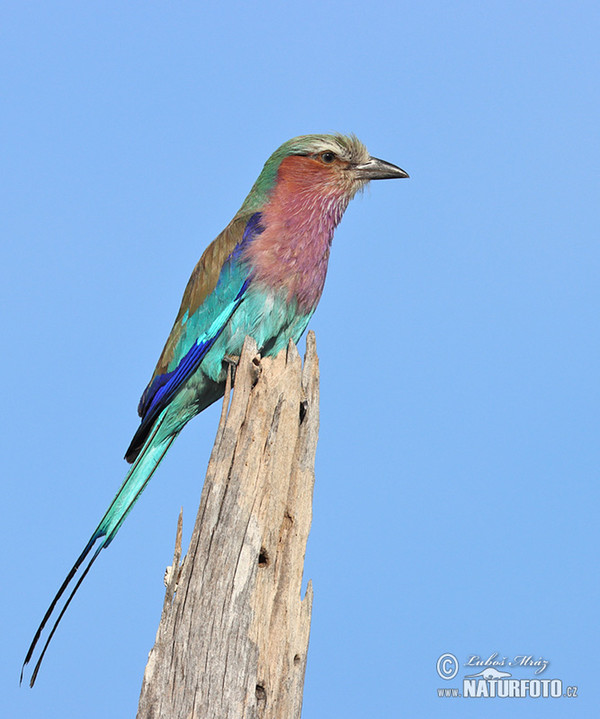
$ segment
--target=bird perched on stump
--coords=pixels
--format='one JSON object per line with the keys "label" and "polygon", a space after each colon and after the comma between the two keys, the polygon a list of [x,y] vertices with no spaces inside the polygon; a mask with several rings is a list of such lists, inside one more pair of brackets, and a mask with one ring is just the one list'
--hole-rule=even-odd
{"label": "bird perched on stump", "polygon": [[[237,214],[203,253],[188,282],[177,317],[154,372],[137,408],[142,420],[124,457],[132,465],[121,487],[48,608],[28,650],[23,667],[30,662],[49,619],[54,620],[29,680],[32,687],[51,638],[80,584],[103,548],[110,544],[170,446],[187,422],[223,395],[227,369],[227,357],[239,355],[246,335],[253,337],[262,355],[276,355],[291,340],[298,343],[322,295],[334,231],[352,197],[371,180],[409,177],[401,168],[369,155],[365,146],[354,136],[334,135],[302,135],[286,142],[271,155]],[[81,574],[62,605],[60,601],[82,567]]]}

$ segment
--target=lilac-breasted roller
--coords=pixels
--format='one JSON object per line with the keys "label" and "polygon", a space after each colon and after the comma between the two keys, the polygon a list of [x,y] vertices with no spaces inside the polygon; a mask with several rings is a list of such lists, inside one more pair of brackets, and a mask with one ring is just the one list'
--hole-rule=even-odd
{"label": "lilac-breasted roller", "polygon": [[[400,167],[370,156],[366,148],[355,136],[333,135],[305,135],[289,140],[271,155],[237,214],[218,237],[208,246],[192,273],[172,329],[152,377],[141,398],[138,408],[141,422],[124,457],[132,465],[123,484],[49,606],[27,652],[23,668],[30,662],[47,622],[55,619],[37,660],[29,684],[33,686],[47,647],[68,605],[101,550],[109,545],[177,435],[188,421],[223,395],[227,369],[226,357],[239,355],[246,335],[253,337],[262,355],[276,355],[292,339],[297,344],[315,310],[323,290],[333,234],[351,198],[371,180],[409,177]],[[58,604],[82,567],[82,572],[63,605]]]}

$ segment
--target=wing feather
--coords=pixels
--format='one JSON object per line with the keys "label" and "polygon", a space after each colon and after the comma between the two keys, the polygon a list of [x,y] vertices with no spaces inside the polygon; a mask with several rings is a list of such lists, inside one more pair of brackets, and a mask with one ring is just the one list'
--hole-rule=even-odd
{"label": "wing feather", "polygon": [[231,222],[206,249],[192,272],[183,295],[181,304],[172,329],[160,356],[153,374],[138,407],[138,415],[143,416],[144,399],[154,380],[168,371],[168,366],[172,363],[176,350],[185,331],[185,318],[193,315],[207,298],[214,290],[220,277],[221,271],[228,257],[242,240],[249,217],[236,216]]}
{"label": "wing feather", "polygon": [[260,213],[256,213],[249,218],[236,218],[207,249],[196,266],[186,288],[177,318],[152,377],[139,402],[138,411],[142,421],[134,436],[125,456],[128,461],[134,461],[149,435],[153,424],[183,386],[196,371],[227,325],[232,316],[243,301],[251,280],[247,269],[240,261],[240,251],[244,242],[250,241],[263,230]]}

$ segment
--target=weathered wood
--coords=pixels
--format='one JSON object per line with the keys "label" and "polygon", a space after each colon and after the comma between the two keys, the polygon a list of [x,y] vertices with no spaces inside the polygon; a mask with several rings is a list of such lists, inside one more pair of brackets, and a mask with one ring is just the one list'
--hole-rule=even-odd
{"label": "weathered wood", "polygon": [[188,553],[180,568],[181,530],[179,525],[173,566],[168,575],[165,601],[158,633],[146,667],[137,715],[138,719],[300,719],[312,603],[312,586],[309,582],[304,600],[300,597],[304,557],[311,522],[315,455],[318,432],[318,363],[314,335],[309,332],[304,367],[293,343],[276,358],[257,358],[255,343],[247,339],[237,368],[231,405],[226,391],[223,410],[202,493],[202,497]]}

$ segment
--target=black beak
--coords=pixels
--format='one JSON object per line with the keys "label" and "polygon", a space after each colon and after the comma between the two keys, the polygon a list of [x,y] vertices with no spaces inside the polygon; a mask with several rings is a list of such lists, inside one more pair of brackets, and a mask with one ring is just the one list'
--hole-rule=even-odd
{"label": "black beak", "polygon": [[374,157],[370,157],[368,161],[353,168],[354,173],[357,179],[364,180],[390,179],[397,178],[407,178],[410,176],[404,170],[390,163]]}

